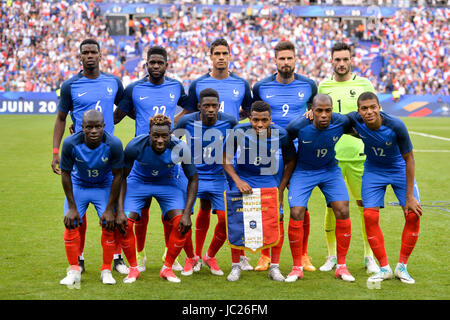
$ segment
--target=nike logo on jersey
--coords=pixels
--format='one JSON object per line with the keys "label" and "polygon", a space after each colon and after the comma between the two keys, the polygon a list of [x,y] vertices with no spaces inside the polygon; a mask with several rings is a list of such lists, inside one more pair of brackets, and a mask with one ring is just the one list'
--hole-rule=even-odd
{"label": "nike logo on jersey", "polygon": [[276,95],[266,95],[267,100],[269,98],[275,97],[274,96]]}
{"label": "nike logo on jersey", "polygon": [[159,171],[157,170],[153,170],[152,174],[153,176],[157,176],[159,173]]}
{"label": "nike logo on jersey", "polygon": [[78,97],[80,97],[86,94],[88,92],[83,92],[85,93],[78,93]]}
{"label": "nike logo on jersey", "polygon": [[85,161],[78,159],[76,156],[75,159],[77,162],[83,162]]}
{"label": "nike logo on jersey", "polygon": [[142,97],[143,96],[138,97],[141,99],[139,100],[143,100],[148,98],[148,96]]}
{"label": "nike logo on jersey", "polygon": [[105,163],[109,160],[108,157],[104,158],[106,157],[101,157],[101,160]]}
{"label": "nike logo on jersey", "polygon": [[339,137],[333,137],[333,141],[336,142],[339,140]]}
{"label": "nike logo on jersey", "polygon": [[386,142],[386,146],[388,146],[392,145],[392,142]]}
{"label": "nike logo on jersey", "polygon": [[311,143],[313,142],[311,141],[306,141],[302,140],[302,143],[306,144]]}

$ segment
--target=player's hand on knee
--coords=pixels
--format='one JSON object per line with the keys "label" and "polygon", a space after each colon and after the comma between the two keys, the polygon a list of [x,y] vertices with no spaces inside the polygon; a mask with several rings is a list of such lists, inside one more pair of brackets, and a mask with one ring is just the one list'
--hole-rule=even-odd
{"label": "player's hand on knee", "polygon": [[192,224],[190,216],[190,214],[186,215],[187,214],[183,214],[180,220],[179,224],[178,229],[183,235],[187,233],[191,228]]}
{"label": "player's hand on knee", "polygon": [[80,223],[81,219],[79,214],[76,209],[69,209],[66,214],[64,218],[64,224],[67,229],[74,229],[80,225]]}
{"label": "player's hand on knee", "polygon": [[406,215],[410,211],[414,212],[419,218],[422,214],[422,209],[420,204],[415,197],[411,197],[413,198],[407,198],[406,205],[406,210],[407,208]]}
{"label": "player's hand on knee", "polygon": [[128,227],[128,220],[126,216],[123,211],[118,211],[115,219],[115,223],[121,234],[125,234]]}
{"label": "player's hand on knee", "polygon": [[115,226],[115,219],[114,215],[111,210],[105,210],[105,211],[100,218],[100,220],[99,222],[101,227],[108,231],[113,231]]}

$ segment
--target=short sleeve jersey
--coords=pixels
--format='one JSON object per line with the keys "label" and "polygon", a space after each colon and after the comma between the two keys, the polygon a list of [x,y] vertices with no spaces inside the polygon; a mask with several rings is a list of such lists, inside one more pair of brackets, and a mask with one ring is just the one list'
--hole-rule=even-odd
{"label": "short sleeve jersey", "polygon": [[279,168],[277,156],[277,152],[281,149],[284,158],[290,158],[295,156],[295,147],[286,130],[275,124],[270,124],[270,135],[265,139],[260,139],[252,127],[250,123],[244,123],[235,126],[233,131],[227,138],[224,147],[227,153],[231,155],[239,154],[235,160],[235,167],[236,173],[240,176],[246,177],[247,180],[252,181],[252,178],[258,178],[258,176],[276,176]]}
{"label": "short sleeve jersey", "polygon": [[102,72],[96,79],[91,79],[84,77],[81,71],[79,73],[63,83],[61,87],[60,100],[58,106],[58,110],[66,114],[71,113],[75,132],[81,131],[82,118],[84,113],[89,110],[94,109],[101,111],[103,113],[105,124],[105,130],[109,133],[114,134],[114,118],[113,120],[114,105],[118,105],[123,96],[124,89],[121,80],[116,76]]}
{"label": "short sleeve jersey", "polygon": [[352,132],[352,128],[350,119],[343,115],[333,113],[329,126],[326,129],[320,130],[316,128],[312,121],[304,117],[294,120],[286,128],[292,140],[298,139],[298,154],[296,170],[316,170],[334,167],[337,163],[335,150],[335,146],[343,134]]}
{"label": "short sleeve jersey", "polygon": [[383,112],[379,112],[383,119],[381,126],[376,130],[372,130],[367,127],[360,115],[356,112],[352,112],[347,115],[351,120],[353,125],[364,144],[364,151],[367,156],[366,165],[374,167],[380,170],[389,169],[400,169],[405,168],[406,164],[402,156],[403,155],[413,150],[413,146],[406,127],[403,121],[396,117]]}
{"label": "short sleeve jersey", "polygon": [[192,162],[190,151],[188,146],[182,141],[174,136],[171,136],[168,146],[165,151],[161,154],[156,153],[151,146],[151,139],[149,135],[140,135],[132,139],[125,148],[124,155],[124,166],[132,169],[127,179],[135,179],[140,182],[145,183],[150,183],[163,184],[167,183],[169,179],[174,179],[178,178],[179,170],[179,164],[184,163],[188,171],[187,178],[192,177],[196,172],[195,166]]}
{"label": "short sleeve jersey", "polygon": [[112,181],[112,169],[119,169],[123,168],[123,164],[124,158],[122,142],[117,138],[105,132],[102,140],[99,146],[94,149],[90,149],[85,143],[84,131],[81,131],[66,138],[63,143],[61,157],[60,168],[65,171],[72,171],[71,175],[73,184],[85,187],[92,187],[103,188],[111,185]]}
{"label": "short sleeve jersey", "polygon": [[[326,94],[330,96],[333,103],[333,112],[344,114],[355,111],[357,111],[357,98],[364,92],[371,92],[375,93],[372,83],[366,78],[352,74],[352,77],[346,81],[336,81],[334,76],[321,82],[318,89],[318,93],[322,94]],[[340,161],[356,161],[354,160],[364,161],[365,157],[363,144],[361,140],[349,135],[345,135],[340,140],[336,146],[336,158]]]}
{"label": "short sleeve jersey", "polygon": [[288,84],[282,84],[276,80],[276,73],[256,83],[253,87],[253,100],[257,101],[261,100],[267,102],[271,107],[271,115],[274,123],[284,128],[294,119],[301,117],[307,110],[307,105],[312,102],[313,98],[317,93],[317,87],[314,81],[301,75],[297,74],[294,75],[294,81]]}
{"label": "short sleeve jersey", "polygon": [[[217,175],[224,175],[222,164],[222,153],[224,140],[228,132],[237,124],[237,120],[232,115],[222,112],[218,112],[216,124],[209,126],[204,125],[200,119],[200,111],[182,116],[174,130],[175,135],[185,135],[187,144],[191,146],[191,153],[193,156],[193,160],[200,178],[206,180],[214,180]],[[185,129],[185,132],[180,131],[179,129]]]}
{"label": "short sleeve jersey", "polygon": [[198,111],[199,96],[201,91],[207,88],[211,88],[217,91],[219,95],[220,107],[219,111],[233,115],[237,121],[239,118],[239,110],[242,105],[243,110],[250,111],[252,100],[252,93],[248,81],[231,72],[227,78],[223,79],[215,79],[208,73],[200,77],[192,82],[189,88],[188,95],[188,101],[186,109],[194,111]]}
{"label": "short sleeve jersey", "polygon": [[155,85],[149,81],[149,76],[132,83],[126,87],[123,98],[118,106],[123,112],[130,113],[134,109],[136,114],[135,127],[136,135],[148,134],[149,130],[149,119],[156,114],[163,114],[169,117],[173,124],[177,106],[184,108],[187,100],[187,96],[181,82],[172,78],[166,77],[161,85]]}

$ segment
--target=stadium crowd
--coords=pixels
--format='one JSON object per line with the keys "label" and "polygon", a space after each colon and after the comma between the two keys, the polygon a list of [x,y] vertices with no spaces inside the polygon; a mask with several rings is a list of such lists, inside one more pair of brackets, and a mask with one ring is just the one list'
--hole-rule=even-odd
{"label": "stadium crowd", "polygon": [[[255,14],[239,17],[230,14],[226,11],[206,12],[199,17],[173,6],[171,18],[154,17],[150,20],[132,20],[129,25],[135,38],[119,46],[109,34],[106,17],[102,15],[96,2],[86,2],[8,1],[8,5],[2,5],[0,15],[1,52],[0,57],[0,91],[19,91],[48,92],[57,90],[63,81],[79,71],[80,67],[77,57],[81,40],[91,37],[99,40],[102,45],[103,60],[101,70],[122,77],[125,86],[144,75],[144,69],[138,66],[131,74],[124,67],[128,55],[136,53],[145,59],[146,48],[156,43],[167,48],[170,57],[168,75],[178,79],[187,87],[192,80],[209,71],[208,45],[217,38],[225,36],[230,43],[233,57],[230,69],[249,81],[251,85],[265,76],[274,72],[273,47],[279,40],[290,40],[297,45],[298,64],[297,71],[319,82],[332,73],[329,57],[329,50],[334,42],[345,40],[355,45],[355,72],[370,79],[378,92],[398,91],[403,94],[436,94],[449,95],[450,69],[450,31],[448,25],[449,9],[439,9],[434,16],[427,7],[399,10],[393,18],[377,20],[359,33],[349,30],[347,25],[336,19],[316,18],[305,19],[291,15],[280,6],[274,5],[260,9],[270,11],[271,15],[263,16]],[[370,59],[378,54],[382,56],[383,66],[379,75],[370,68]],[[379,45],[367,50],[359,46],[360,38],[378,41]]]}

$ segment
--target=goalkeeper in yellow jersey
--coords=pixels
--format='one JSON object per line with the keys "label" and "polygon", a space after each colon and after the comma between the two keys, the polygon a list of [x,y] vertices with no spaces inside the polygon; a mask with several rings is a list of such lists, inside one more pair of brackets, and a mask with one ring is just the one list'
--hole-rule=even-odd
{"label": "goalkeeper in yellow jersey", "polygon": [[[331,59],[333,70],[333,75],[319,84],[318,91],[319,94],[327,94],[332,98],[333,104],[333,112],[345,114],[353,111],[357,111],[357,99],[361,93],[369,91],[375,93],[373,86],[368,79],[352,73],[352,56],[351,47],[345,43],[335,43],[331,50]],[[359,139],[349,135],[343,135],[336,145],[336,156],[343,175],[347,183],[350,192],[356,200],[360,215],[364,244],[364,261],[365,267],[368,273],[375,273],[379,271],[379,268],[375,261],[370,247],[368,242],[364,224],[363,207],[361,196],[361,185],[365,159],[363,142]],[[325,264],[320,267],[320,271],[331,271],[336,265],[336,245],[335,228],[336,222],[335,217],[331,208],[327,208],[325,216],[324,226],[325,230],[328,249],[328,256]]]}

